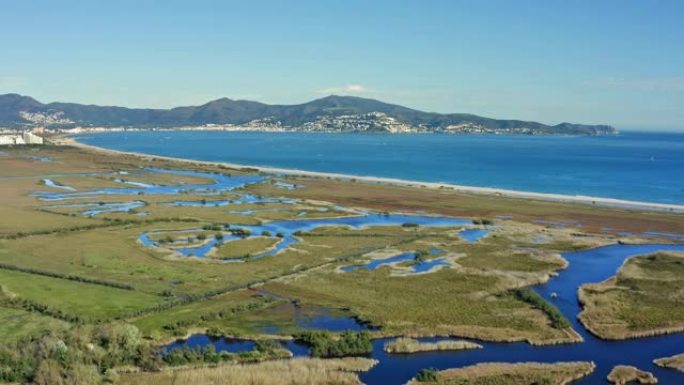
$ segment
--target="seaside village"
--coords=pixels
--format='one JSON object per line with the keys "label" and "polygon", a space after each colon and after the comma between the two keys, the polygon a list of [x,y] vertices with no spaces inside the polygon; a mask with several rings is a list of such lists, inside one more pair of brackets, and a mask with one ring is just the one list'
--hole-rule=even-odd
{"label": "seaside village", "polygon": [[17,131],[0,132],[0,146],[20,145],[39,144],[43,144],[44,140],[42,136],[39,135],[43,133],[41,129],[35,129],[31,131],[25,131],[21,132]]}

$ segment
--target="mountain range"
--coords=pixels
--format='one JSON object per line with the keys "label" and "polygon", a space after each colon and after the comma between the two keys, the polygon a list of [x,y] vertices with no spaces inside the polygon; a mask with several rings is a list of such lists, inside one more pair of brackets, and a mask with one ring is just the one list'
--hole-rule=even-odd
{"label": "mountain range", "polygon": [[193,126],[239,126],[257,130],[317,131],[326,132],[381,132],[488,133],[594,135],[612,134],[617,132],[613,127],[605,125],[592,125],[565,123],[550,125],[530,121],[493,119],[470,114],[458,113],[441,114],[421,111],[366,98],[333,95],[296,105],[272,105],[251,101],[221,98],[199,106],[190,106],[167,109],[152,109],[89,105],[56,102],[45,104],[30,97],[16,94],[0,94],[0,127],[13,128],[50,127],[67,129],[77,127],[90,127],[173,128]]}

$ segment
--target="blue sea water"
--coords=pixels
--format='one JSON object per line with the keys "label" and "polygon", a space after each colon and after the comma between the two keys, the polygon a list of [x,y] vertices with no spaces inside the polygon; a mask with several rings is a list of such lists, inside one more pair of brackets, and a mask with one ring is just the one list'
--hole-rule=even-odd
{"label": "blue sea water", "polygon": [[684,134],[627,132],[614,136],[589,137],[530,136],[383,134],[352,134],[166,131],[162,132],[139,131],[80,135],[75,138],[83,143],[119,150],[211,161],[222,161],[242,164],[404,179],[550,193],[593,196],[666,203],[684,204]]}

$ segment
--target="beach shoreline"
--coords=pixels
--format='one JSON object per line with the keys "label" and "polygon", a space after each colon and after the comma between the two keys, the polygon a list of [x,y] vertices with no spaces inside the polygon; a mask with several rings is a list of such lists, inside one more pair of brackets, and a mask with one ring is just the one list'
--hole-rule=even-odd
{"label": "beach shoreline", "polygon": [[684,214],[684,204],[673,204],[627,200],[612,198],[532,192],[486,187],[471,186],[434,182],[427,182],[393,178],[356,175],[261,166],[247,165],[227,162],[199,160],[109,149],[82,143],[71,137],[67,136],[52,139],[52,143],[59,145],[68,145],[92,151],[180,162],[187,163],[221,166],[237,169],[249,169],[270,174],[322,178],[328,178],[347,181],[360,181],[368,183],[420,188],[425,188],[437,190],[448,189],[462,193],[485,196],[496,196],[510,198],[547,201],[551,202],[572,203],[624,209]]}

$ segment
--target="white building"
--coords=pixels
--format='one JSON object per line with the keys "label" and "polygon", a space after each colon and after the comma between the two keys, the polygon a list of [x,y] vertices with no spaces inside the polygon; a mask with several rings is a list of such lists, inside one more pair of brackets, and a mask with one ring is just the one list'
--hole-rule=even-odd
{"label": "white building", "polygon": [[15,144],[15,135],[0,135],[0,145],[10,145]]}
{"label": "white building", "polygon": [[44,142],[43,138],[30,132],[27,131],[20,134],[0,135],[0,145],[14,145],[37,144],[43,144]]}
{"label": "white building", "polygon": [[25,143],[28,144],[43,144],[43,138],[30,132],[27,131],[22,134],[22,138]]}

